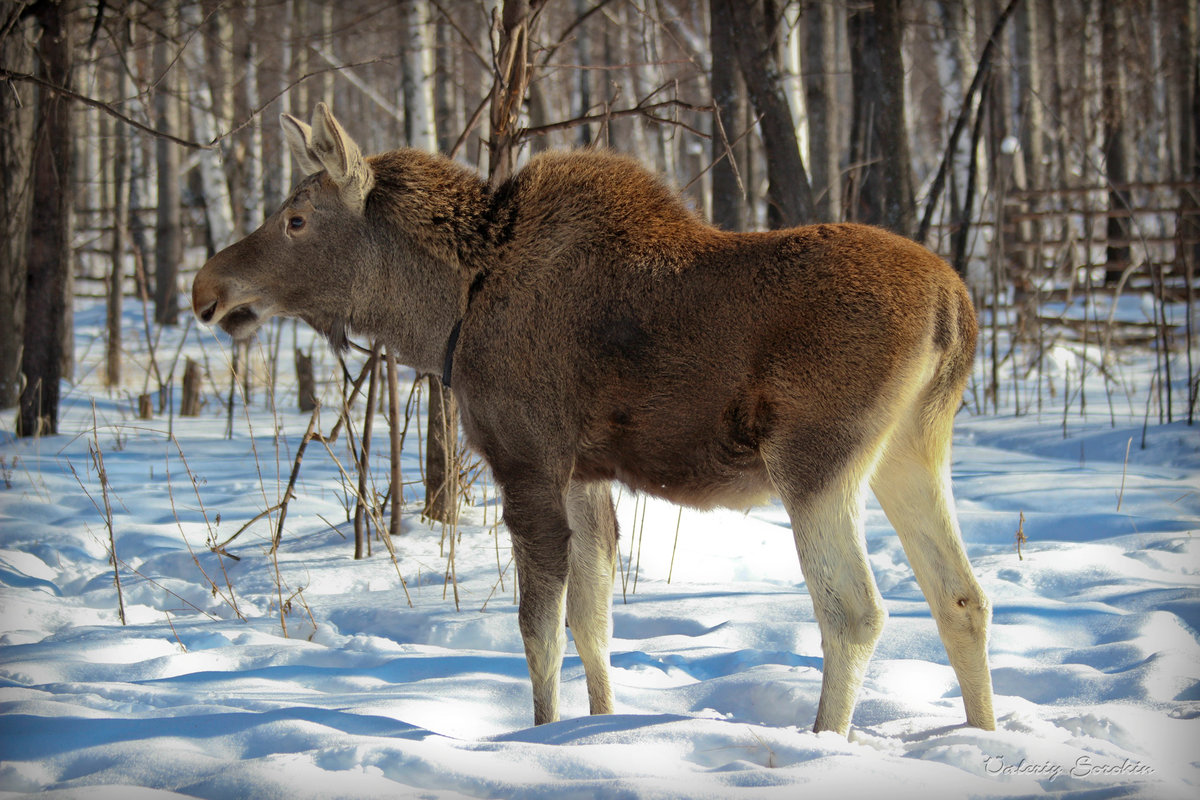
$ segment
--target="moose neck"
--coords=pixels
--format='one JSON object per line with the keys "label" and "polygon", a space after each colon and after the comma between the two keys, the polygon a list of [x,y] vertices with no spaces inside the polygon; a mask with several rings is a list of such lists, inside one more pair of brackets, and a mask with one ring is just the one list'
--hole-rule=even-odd
{"label": "moose neck", "polygon": [[373,249],[378,257],[359,269],[352,286],[348,327],[356,335],[373,340],[379,339],[403,363],[422,373],[437,373],[441,372],[446,342],[465,307],[466,289],[455,265],[438,260],[399,237],[384,235]]}
{"label": "moose neck", "polygon": [[349,327],[358,334],[382,340],[402,362],[421,372],[442,375],[453,356],[455,334],[478,287],[491,247],[487,220],[491,196],[481,178],[447,159],[403,149],[371,158],[376,182],[366,210],[373,241],[354,281]]}

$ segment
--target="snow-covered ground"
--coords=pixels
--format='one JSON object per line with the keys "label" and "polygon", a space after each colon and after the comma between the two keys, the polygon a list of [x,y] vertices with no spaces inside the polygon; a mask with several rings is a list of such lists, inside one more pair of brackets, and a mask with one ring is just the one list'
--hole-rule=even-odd
{"label": "snow-covered ground", "polygon": [[[497,518],[494,490],[477,485],[455,541],[452,581],[444,532],[421,522],[412,486],[394,562],[378,541],[370,558],[355,562],[343,480],[331,454],[315,442],[307,451],[276,558],[269,553],[272,521],[253,524],[219,555],[209,549],[280,498],[308,416],[296,413],[285,368],[276,411],[264,409],[263,390],[235,414],[231,440],[213,383],[202,418],[134,420],[129,395],[97,389],[100,310],[84,307],[78,317],[81,381],[67,391],[62,435],[29,441],[0,438],[0,796],[46,791],[49,797],[359,798],[368,797],[724,798],[1041,796],[1191,798],[1200,787],[1200,432],[1179,423],[1142,428],[1147,383],[1111,411],[1100,388],[1086,418],[1047,397],[1042,415],[960,415],[956,437],[955,486],[968,552],[996,608],[991,649],[999,730],[965,729],[959,689],[898,542],[876,504],[869,507],[867,545],[889,617],[848,737],[810,733],[820,689],[821,643],[781,507],[701,513],[621,494],[622,570],[615,583],[614,674],[617,714],[589,718],[581,665],[570,650],[564,667],[563,722],[532,728],[529,685],[517,625],[509,541]],[[120,624],[95,449],[103,454],[127,624]],[[183,352],[205,353],[219,384],[224,367],[213,337],[192,330]],[[417,447],[405,454],[406,482],[420,479]],[[1124,365],[1131,387],[1154,361]],[[158,358],[169,363],[177,340],[166,337]],[[380,421],[376,460],[387,462]],[[343,436],[332,452],[349,465]]]}

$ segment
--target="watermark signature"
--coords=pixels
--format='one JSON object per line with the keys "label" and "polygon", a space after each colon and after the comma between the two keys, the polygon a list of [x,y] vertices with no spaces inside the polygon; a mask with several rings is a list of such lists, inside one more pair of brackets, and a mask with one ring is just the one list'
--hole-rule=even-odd
{"label": "watermark signature", "polygon": [[1127,758],[1121,761],[1105,761],[1090,755],[1079,756],[1073,763],[1066,764],[1051,761],[1037,762],[1024,758],[1014,761],[1002,755],[990,755],[983,758],[984,773],[995,776],[1024,776],[1052,781],[1063,775],[1078,778],[1093,776],[1127,777],[1152,775],[1156,772],[1152,767],[1134,759]]}

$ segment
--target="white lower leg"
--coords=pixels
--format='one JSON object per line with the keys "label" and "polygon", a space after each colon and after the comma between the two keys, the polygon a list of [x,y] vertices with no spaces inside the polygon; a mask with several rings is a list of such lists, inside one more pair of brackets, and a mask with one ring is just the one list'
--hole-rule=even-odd
{"label": "white lower leg", "polygon": [[610,658],[609,645],[612,629],[612,587],[614,572],[616,528],[610,489],[605,485],[574,489],[569,507],[573,532],[568,551],[567,620],[586,674],[590,714],[612,713],[613,697],[609,675]]}
{"label": "white lower leg", "polygon": [[556,591],[547,587],[537,591],[529,591],[523,580],[521,602],[518,615],[532,687],[535,725],[556,721],[559,717],[559,691],[561,667],[565,648],[565,631],[563,625],[564,585]]}
{"label": "white lower leg", "polygon": [[950,662],[960,683],[968,725],[989,730],[995,729],[991,678],[987,656],[988,633],[992,607],[972,571],[963,546],[956,518],[948,469],[943,466],[930,466],[914,447],[910,452],[897,447],[883,463],[872,485],[876,495],[898,533],[915,576],[930,606]]}
{"label": "white lower leg", "polygon": [[867,560],[862,526],[863,486],[843,490],[835,489],[804,505],[788,504],[801,565],[821,631],[824,660],[821,698],[814,729],[847,733],[856,701],[864,680],[868,663],[884,625],[886,613]]}

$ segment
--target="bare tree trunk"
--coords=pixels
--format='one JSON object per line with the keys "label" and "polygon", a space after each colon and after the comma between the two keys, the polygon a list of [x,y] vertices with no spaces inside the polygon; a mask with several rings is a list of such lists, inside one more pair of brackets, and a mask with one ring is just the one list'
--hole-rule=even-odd
{"label": "bare tree trunk", "polygon": [[[1169,92],[1174,96],[1175,117],[1169,124],[1176,129],[1178,174],[1185,180],[1200,182],[1200,45],[1197,41],[1200,12],[1190,0],[1173,0],[1167,5],[1169,15],[1179,21],[1172,28],[1170,40],[1170,58],[1174,65],[1174,80]],[[1180,235],[1184,242],[1192,242],[1179,257],[1194,268],[1200,263],[1200,218],[1196,212],[1200,199],[1198,191],[1181,191],[1181,204]],[[1193,383],[1195,390],[1200,390],[1200,384]]]}
{"label": "bare tree trunk", "polygon": [[[63,333],[67,276],[71,268],[72,132],[72,108],[67,98],[42,88],[38,93],[37,112],[38,128],[33,152],[32,203],[26,266],[26,297],[22,371],[25,383],[21,392],[17,434],[24,436],[57,433]],[[71,10],[63,3],[39,3],[34,11],[42,32],[37,48],[42,78],[53,85],[69,87],[72,55],[69,26]]]}
{"label": "bare tree trunk", "polygon": [[[334,26],[334,20],[335,0],[318,0],[321,12],[319,35],[318,41],[324,45],[327,43],[328,51],[334,52],[333,46],[335,41],[333,34]],[[316,99],[310,104],[314,106],[317,101],[329,103],[334,100],[334,90],[336,73],[332,71],[325,71],[320,76],[315,85]],[[304,112],[308,113],[307,105]]]}
{"label": "bare tree trunk", "polygon": [[[592,99],[592,71],[586,68],[592,64],[591,39],[585,29],[576,38],[576,58],[582,68],[578,70],[576,91],[578,98],[576,116],[583,116],[591,113]],[[578,146],[587,147],[592,144],[593,138],[591,126],[585,124],[578,126],[577,139]],[[573,0],[572,10],[577,16],[581,16],[588,10],[588,0]]]}
{"label": "bare tree trunk", "polygon": [[300,412],[310,412],[317,406],[317,398],[311,354],[306,354],[298,347],[294,352],[296,374],[297,378],[298,408]]}
{"label": "bare tree trunk", "polygon": [[[402,6],[405,41],[402,89],[404,99],[406,137],[410,146],[427,151],[435,151],[438,145],[432,77],[432,52],[429,46],[428,27],[428,10],[423,0],[405,0]],[[425,517],[450,524],[456,518],[458,489],[454,461],[457,448],[457,411],[452,392],[443,389],[440,376],[428,376],[428,395]],[[391,489],[394,503],[402,493],[402,486],[394,484]],[[396,469],[393,476],[398,478],[399,473]]]}
{"label": "bare tree trunk", "polygon": [[[968,151],[972,137],[961,135],[972,113],[979,89],[978,84],[971,90],[975,60],[972,54],[975,40],[974,26],[975,16],[966,9],[966,0],[940,0],[935,4],[932,24],[937,74],[946,80],[941,100],[943,118],[954,121],[946,151],[930,191],[930,196],[917,238],[925,243],[932,212],[947,181],[950,187],[948,206],[942,217],[952,220],[960,218],[963,201],[962,194],[968,182],[967,175],[975,155]],[[938,142],[944,133],[939,131]]]}
{"label": "bare tree trunk", "polygon": [[874,0],[875,14],[879,28],[878,37],[882,70],[880,105],[880,124],[876,129],[883,161],[884,214],[882,225],[905,236],[912,236],[914,232],[915,205],[913,193],[910,152],[908,140],[904,83],[905,70],[902,57],[903,19],[900,10],[900,0]]}
{"label": "bare tree trunk", "polygon": [[[112,161],[111,199],[113,212],[112,218],[111,263],[106,300],[106,381],[109,387],[120,386],[122,367],[122,319],[124,292],[124,265],[129,195],[125,182],[128,171],[128,135],[122,123],[113,124],[112,137],[113,156]],[[117,69],[116,91],[117,97],[126,97],[127,83],[123,69]]]}
{"label": "bare tree trunk", "polygon": [[[429,519],[453,525],[457,518],[458,496],[458,471],[456,461],[457,433],[457,408],[452,392],[443,386],[439,377],[431,376],[427,380],[428,395],[428,433],[426,455],[426,499],[423,515]],[[434,446],[435,436],[438,444]],[[394,492],[400,487],[393,487]]]}
{"label": "bare tree trunk", "polygon": [[182,381],[180,405],[179,413],[181,417],[194,417],[199,415],[200,407],[201,368],[199,363],[190,357],[187,357]]}
{"label": "bare tree trunk", "polygon": [[[149,194],[149,160],[150,146],[144,137],[129,136],[126,143],[129,160],[128,171],[128,242],[133,260],[134,296],[147,305],[152,292],[148,273],[151,253],[147,233],[147,226],[141,212],[146,205]],[[148,98],[137,97],[130,100],[129,107],[131,113],[147,118],[152,118],[153,110]],[[143,61],[131,63],[134,86],[142,86],[147,83],[143,70],[150,66]],[[127,29],[128,45],[131,51],[142,43],[138,37],[138,26],[134,25]]]}
{"label": "bare tree trunk", "polygon": [[532,66],[529,54],[529,40],[541,10],[547,0],[504,0],[500,17],[499,50],[496,59],[497,68],[490,112],[490,130],[488,142],[489,160],[489,180],[492,185],[500,185],[513,174],[518,143],[520,114],[532,75]]}
{"label": "bare tree trunk", "polygon": [[837,107],[836,10],[833,4],[819,0],[807,0],[801,18],[804,40],[801,52],[806,111],[809,125],[809,160],[816,218],[825,221],[837,221],[841,215],[841,201],[839,160],[840,138]]}
{"label": "bare tree trunk", "polygon": [[760,119],[759,123],[767,163],[768,181],[768,226],[774,228],[794,226],[812,221],[815,217],[811,188],[801,155],[791,111],[783,85],[774,41],[771,36],[775,12],[768,13],[766,0],[713,0],[713,5],[726,7],[719,13],[726,14],[732,21],[740,68],[752,103]]}
{"label": "bare tree trunk", "polygon": [[1196,41],[1200,33],[1200,11],[1192,3],[1183,0],[1178,51],[1179,77],[1176,89],[1179,97],[1180,159],[1181,174],[1193,181],[1200,181],[1200,44]]}
{"label": "bare tree trunk", "polygon": [[[182,243],[180,158],[179,146],[162,137],[155,140],[158,191],[156,228],[154,300],[156,322],[165,325],[177,325],[179,316],[178,277],[183,248]],[[178,84],[171,61],[178,30],[178,6],[173,2],[163,6],[165,35],[156,41],[154,47],[154,74],[160,80],[153,100],[157,127],[170,133],[178,130],[178,102],[175,96]]]}
{"label": "bare tree trunk", "polygon": [[[297,76],[307,75],[310,68],[310,44],[311,40],[310,17],[312,4],[311,0],[288,0],[289,6],[287,17],[292,27],[290,40],[291,46],[291,62],[290,74]],[[286,95],[291,104],[290,112],[299,114],[305,118],[311,113],[313,105],[309,98],[311,81],[301,81]],[[284,157],[290,161],[290,155]],[[317,100],[325,100],[319,96]]]}
{"label": "bare tree trunk", "polygon": [[390,444],[390,515],[387,535],[392,538],[401,534],[401,519],[403,504],[403,485],[401,463],[403,436],[407,426],[401,427],[398,372],[395,356],[389,350],[385,354],[385,364],[387,372],[388,396],[388,413]]}
{"label": "bare tree trunk", "polygon": [[873,6],[860,8],[849,15],[852,74],[854,85],[854,113],[851,136],[851,163],[856,165],[853,192],[856,202],[850,213],[852,219],[883,226],[903,235],[912,235],[915,229],[911,172],[904,108],[903,67],[901,51],[901,22],[897,0],[875,0]]}
{"label": "bare tree trunk", "polygon": [[[21,384],[21,365],[25,309],[26,260],[30,219],[31,183],[31,168],[35,118],[34,89],[32,84],[5,83],[0,94],[0,172],[4,177],[0,194],[0,409],[17,405]],[[0,39],[0,61],[15,70],[32,73],[34,61],[32,21],[16,25]]]}
{"label": "bare tree trunk", "polygon": [[741,166],[738,162],[733,144],[740,132],[740,128],[745,117],[745,91],[738,65],[730,3],[714,2],[710,5],[711,89],[713,105],[713,135],[710,154],[713,162],[711,173],[711,219],[714,225],[726,230],[739,231],[746,229],[746,212],[745,193],[738,171]]}
{"label": "bare tree trunk", "polygon": [[358,487],[354,518],[355,545],[354,559],[361,559],[370,554],[369,536],[371,515],[368,511],[368,507],[373,505],[368,479],[370,448],[379,384],[381,343],[373,342],[371,354],[367,367],[370,373],[367,398],[358,457]]}
{"label": "bare tree trunk", "polygon": [[437,138],[438,151],[445,154],[449,153],[461,129],[459,93],[455,89],[455,82],[449,78],[456,74],[451,44],[454,32],[450,24],[443,16],[439,16],[436,25],[436,46],[434,50],[434,76],[432,80],[434,88],[434,127]]}
{"label": "bare tree trunk", "polygon": [[1129,196],[1123,186],[1128,180],[1124,111],[1124,79],[1122,67],[1122,45],[1120,35],[1119,4],[1102,0],[1098,3],[1101,35],[1101,97],[1103,124],[1103,148],[1105,176],[1109,187],[1109,214],[1106,227],[1107,236],[1105,284],[1117,285],[1130,261],[1130,229],[1128,217],[1116,216],[1129,210]]}
{"label": "bare tree trunk", "polygon": [[1042,81],[1041,55],[1043,47],[1040,22],[1041,4],[1036,2],[1026,2],[1016,21],[1016,39],[1019,51],[1017,60],[1018,74],[1021,84],[1021,113],[1025,120],[1020,130],[1022,153],[1024,157],[1027,186],[1031,188],[1045,188],[1044,166],[1046,134]]}

